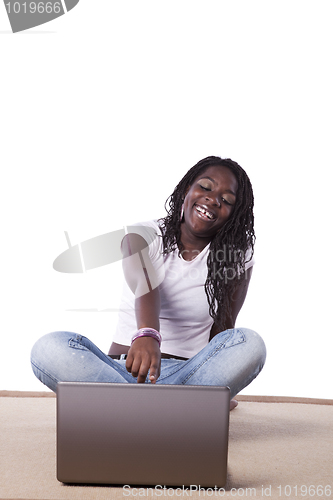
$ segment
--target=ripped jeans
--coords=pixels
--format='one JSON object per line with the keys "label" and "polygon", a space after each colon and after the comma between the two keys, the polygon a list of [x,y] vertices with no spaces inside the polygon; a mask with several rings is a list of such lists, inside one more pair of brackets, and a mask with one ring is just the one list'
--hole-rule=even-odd
{"label": "ripped jeans", "polygon": [[[263,340],[256,332],[245,328],[236,328],[223,331],[215,336],[199,353],[187,360],[180,360],[172,358],[161,360],[161,372],[156,384],[203,385],[229,386],[231,399],[251,382],[260,372],[265,362],[266,350]],[[125,368],[126,359],[115,360],[109,357],[87,338],[78,334],[62,331],[47,334],[37,341],[32,349],[31,356],[32,368],[37,378],[54,392],[59,381],[75,382],[126,383],[136,383],[136,379]],[[146,383],[150,383],[147,376]]]}

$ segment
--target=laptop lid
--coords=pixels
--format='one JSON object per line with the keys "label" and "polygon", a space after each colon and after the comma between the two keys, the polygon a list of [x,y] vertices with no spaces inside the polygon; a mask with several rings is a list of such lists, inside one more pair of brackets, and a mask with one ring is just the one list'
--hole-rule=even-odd
{"label": "laptop lid", "polygon": [[196,485],[204,487],[223,487],[226,483],[230,392],[228,387],[142,384],[74,383],[62,382],[57,385],[57,479],[64,483],[183,486]]}

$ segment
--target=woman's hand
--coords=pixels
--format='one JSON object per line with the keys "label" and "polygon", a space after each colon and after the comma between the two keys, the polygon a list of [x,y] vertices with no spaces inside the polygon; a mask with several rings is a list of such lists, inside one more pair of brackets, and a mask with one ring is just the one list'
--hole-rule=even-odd
{"label": "woman's hand", "polygon": [[137,377],[137,383],[144,383],[146,379],[149,370],[149,379],[151,383],[155,383],[160,374],[161,358],[161,353],[159,343],[153,337],[138,337],[133,343],[128,352],[126,362],[126,368],[128,372],[132,373],[133,377]]}

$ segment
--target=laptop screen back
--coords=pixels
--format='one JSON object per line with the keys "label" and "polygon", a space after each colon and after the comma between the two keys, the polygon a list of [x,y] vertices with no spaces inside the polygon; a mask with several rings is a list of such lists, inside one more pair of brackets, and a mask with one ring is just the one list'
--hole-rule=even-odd
{"label": "laptop screen back", "polygon": [[177,486],[196,485],[204,487],[224,487],[226,480],[230,390],[225,387],[165,385],[151,384],[121,384],[69,383],[58,383],[57,394],[57,477],[59,481],[70,483],[83,483],[141,485],[164,485]]}

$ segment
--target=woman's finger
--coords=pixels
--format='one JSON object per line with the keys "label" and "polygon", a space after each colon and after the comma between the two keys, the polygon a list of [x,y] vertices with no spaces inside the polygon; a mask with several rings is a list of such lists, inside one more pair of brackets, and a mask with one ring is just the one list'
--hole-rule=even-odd
{"label": "woman's finger", "polygon": [[125,366],[127,371],[131,373],[132,371],[132,366],[134,357],[133,356],[131,353],[128,353],[126,360]]}
{"label": "woman's finger", "polygon": [[152,360],[149,371],[149,379],[151,383],[156,383],[157,380],[160,374],[160,357],[153,357]]}
{"label": "woman's finger", "polygon": [[[149,368],[149,360],[141,360],[141,363],[138,372],[133,376],[137,376],[137,382],[140,383],[145,383]],[[132,375],[133,373],[133,368],[132,370]]]}

